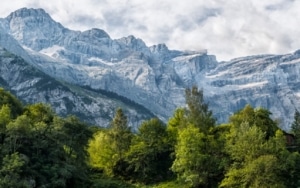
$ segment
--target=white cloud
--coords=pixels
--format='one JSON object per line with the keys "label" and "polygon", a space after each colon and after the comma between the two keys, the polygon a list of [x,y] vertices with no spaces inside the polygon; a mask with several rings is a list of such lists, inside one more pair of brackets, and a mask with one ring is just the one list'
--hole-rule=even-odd
{"label": "white cloud", "polygon": [[199,1],[187,0],[183,1],[175,0],[153,0],[149,1],[143,0],[63,0],[40,1],[38,0],[14,0],[14,3],[8,0],[1,0],[0,17],[6,17],[10,12],[23,7],[42,8],[46,10],[54,19],[70,29],[83,30],[97,27],[103,29],[109,33],[112,38],[119,38],[124,36],[133,35],[144,40],[149,45],[160,43],[166,43],[170,49],[193,50],[208,49],[209,54],[215,54],[219,60],[227,60],[231,58],[248,55],[267,53],[285,53],[292,52],[298,49],[300,44],[298,20],[300,20],[300,2],[295,0],[274,0],[271,2],[267,0],[257,0],[241,1],[233,0],[229,1],[223,0]]}

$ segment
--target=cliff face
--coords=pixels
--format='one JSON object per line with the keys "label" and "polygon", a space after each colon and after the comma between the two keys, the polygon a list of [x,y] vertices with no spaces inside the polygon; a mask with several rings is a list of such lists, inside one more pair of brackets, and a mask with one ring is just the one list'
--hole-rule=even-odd
{"label": "cliff face", "polygon": [[116,109],[120,107],[124,109],[128,117],[130,124],[135,128],[144,120],[155,116],[150,111],[135,103],[119,96],[110,94],[110,93],[100,90],[92,90],[88,88],[83,88],[70,84],[60,82],[37,69],[19,57],[14,55],[2,48],[0,48],[0,86],[11,91],[15,94],[25,103],[34,103],[41,102],[50,104],[56,112],[63,116],[72,115],[76,115],[84,121],[90,124],[98,125],[103,127],[108,126],[114,115]]}
{"label": "cliff face", "polygon": [[[248,103],[256,107],[261,106],[270,109],[275,118],[280,118],[283,126],[287,129],[293,119],[294,110],[300,107],[298,87],[300,66],[299,52],[285,55],[264,55],[240,58],[225,62],[217,62],[215,56],[207,55],[206,51],[195,52],[191,51],[181,51],[169,50],[166,45],[160,44],[148,47],[141,39],[130,36],[119,39],[111,39],[107,33],[100,29],[93,29],[82,32],[69,30],[56,22],[42,9],[28,9],[24,8],[12,13],[7,17],[0,20],[0,45],[12,52],[20,56],[34,67],[54,78],[79,87],[85,86],[93,89],[111,92],[135,102],[165,121],[172,115],[174,109],[184,105],[184,89],[196,85],[204,90],[204,94],[219,122],[226,122],[229,115],[241,108]],[[75,108],[79,105],[74,102]]]}
{"label": "cliff face", "polygon": [[294,54],[280,55],[269,55],[248,57],[236,59],[229,62],[220,63],[218,67],[206,75],[206,79],[211,80],[208,82],[210,90],[209,100],[215,102],[214,106],[220,106],[224,111],[219,111],[219,117],[228,114],[227,110],[236,111],[248,103],[258,107],[261,106],[267,108],[272,112],[274,117],[278,118],[287,130],[293,120],[294,111],[300,107],[299,85],[300,81],[299,77],[300,65],[299,52],[292,53]]}

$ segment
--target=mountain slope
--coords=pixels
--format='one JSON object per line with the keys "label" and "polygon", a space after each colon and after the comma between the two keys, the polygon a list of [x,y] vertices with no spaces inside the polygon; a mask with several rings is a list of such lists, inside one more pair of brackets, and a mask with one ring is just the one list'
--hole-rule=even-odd
{"label": "mountain slope", "polygon": [[49,103],[56,111],[58,113],[64,116],[74,114],[89,123],[104,126],[108,126],[108,124],[112,119],[117,108],[121,107],[124,108],[128,116],[130,124],[135,127],[143,120],[153,117],[153,114],[146,109],[131,101],[123,97],[123,98],[104,91],[94,91],[88,88],[83,88],[70,84],[60,82],[54,79],[25,62],[22,58],[14,55],[2,48],[0,48],[0,86],[10,90],[26,103],[33,103],[40,102]]}
{"label": "mountain slope", "polygon": [[81,32],[69,30],[53,20],[44,10],[23,8],[12,13],[7,17],[0,20],[0,45],[23,58],[30,64],[54,78],[65,83],[76,85],[80,88],[84,87],[104,91],[111,92],[124,97],[148,109],[155,115],[166,122],[176,108],[184,105],[184,89],[196,85],[204,90],[204,94],[216,116],[220,122],[226,122],[229,115],[241,108],[247,103],[257,107],[261,106],[270,109],[275,117],[280,119],[284,128],[288,129],[292,120],[295,108],[300,109],[298,85],[300,67],[298,51],[292,54],[282,55],[262,55],[238,58],[227,62],[217,62],[215,56],[207,54],[206,50],[197,52],[169,50],[166,45],[160,44],[148,47],[141,39],[130,36],[119,39],[113,39],[104,31],[96,28]]}

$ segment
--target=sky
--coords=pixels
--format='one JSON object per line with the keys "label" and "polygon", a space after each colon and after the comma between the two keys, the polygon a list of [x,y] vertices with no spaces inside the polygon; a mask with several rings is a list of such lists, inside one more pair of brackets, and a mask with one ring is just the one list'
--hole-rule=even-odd
{"label": "sky", "polygon": [[52,0],[48,1],[36,0],[1,0],[0,13],[1,19],[7,16],[12,12],[22,7],[33,8],[42,8],[56,21],[70,29],[83,31],[93,28],[99,28],[104,30],[114,39],[132,35],[143,40],[147,46],[164,43],[172,50],[200,50],[207,49],[209,54],[215,55],[219,61],[228,60],[238,57],[259,54],[279,54],[292,53],[300,48],[300,0],[206,0]]}

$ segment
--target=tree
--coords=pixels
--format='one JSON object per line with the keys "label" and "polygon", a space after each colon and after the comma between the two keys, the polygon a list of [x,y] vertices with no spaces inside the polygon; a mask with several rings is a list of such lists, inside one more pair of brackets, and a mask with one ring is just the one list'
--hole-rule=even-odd
{"label": "tree", "polygon": [[8,147],[6,147],[8,153],[12,153],[24,151],[24,150],[29,148],[23,146],[26,144],[28,144],[29,140],[27,139],[30,137],[32,125],[29,118],[25,115],[22,115],[18,117],[17,118],[16,120],[11,122],[7,125],[6,138],[5,140]]}
{"label": "tree", "polygon": [[[115,176],[117,172],[121,171],[125,157],[126,152],[128,151],[130,147],[133,134],[130,130],[130,128],[127,123],[127,118],[120,107],[116,112],[115,116],[112,121],[108,130],[94,134],[94,139],[90,141],[88,150],[91,156],[90,161],[91,166],[103,170],[109,176]],[[93,154],[94,151],[98,154]]]}
{"label": "tree", "polygon": [[6,130],[7,126],[12,119],[11,118],[11,111],[8,105],[2,105],[2,107],[0,109],[0,149],[5,139],[6,135]]}
{"label": "tree", "polygon": [[294,135],[296,140],[296,144],[299,148],[300,142],[300,113],[296,108],[294,116],[294,120],[291,126],[291,131]]}
{"label": "tree", "polygon": [[8,105],[2,105],[2,107],[0,109],[0,128],[1,132],[5,132],[6,126],[11,120],[11,111]]}
{"label": "tree", "polygon": [[88,158],[87,148],[88,142],[92,136],[92,133],[87,125],[79,120],[76,116],[70,116],[64,119],[55,118],[55,122],[59,127],[56,128],[56,131],[58,131],[57,138],[58,138],[63,149],[66,162],[69,167],[72,167],[68,171],[70,177],[67,182],[67,187],[81,187],[85,182],[87,178],[87,164],[86,162]]}
{"label": "tree", "polygon": [[161,121],[156,118],[154,118],[147,121],[144,121],[139,128],[136,136],[134,137],[133,142],[128,152],[125,160],[127,164],[125,176],[129,176],[132,180],[144,183],[152,183],[160,181],[167,177],[170,173],[170,169],[172,162],[170,158],[170,146],[168,142],[167,136],[166,127]]}
{"label": "tree", "polygon": [[297,154],[291,153],[285,148],[285,140],[282,131],[278,130],[274,136],[266,140],[266,132],[263,132],[260,127],[254,125],[250,126],[246,121],[238,127],[232,126],[230,134],[226,143],[226,150],[231,157],[232,163],[219,187],[290,187],[287,185],[292,185],[291,180],[292,180],[291,176],[286,177],[286,174],[291,174],[295,169],[294,165],[297,159]]}
{"label": "tree", "polygon": [[174,148],[175,145],[177,141],[178,136],[178,132],[185,127],[186,127],[187,123],[186,110],[182,108],[177,108],[179,109],[176,109],[173,115],[169,120],[167,126],[167,131],[170,145]]}
{"label": "tree", "polygon": [[26,106],[24,110],[24,114],[25,114],[32,120],[30,121],[37,122],[43,122],[47,124],[52,123],[55,115],[54,111],[52,110],[50,106],[42,103],[36,103],[38,104],[34,104]]}
{"label": "tree", "polygon": [[200,131],[199,128],[191,125],[179,132],[178,142],[175,149],[176,158],[172,166],[172,170],[178,175],[179,180],[187,183],[193,187],[210,187],[217,182],[212,181],[215,174],[215,172],[218,168],[218,159],[209,151],[213,151],[212,144],[213,140],[209,137]]}
{"label": "tree", "polygon": [[242,109],[232,115],[229,119],[229,121],[233,126],[238,127],[243,123],[246,122],[251,125],[254,125],[255,123],[255,113],[254,108],[250,105],[248,104]]}
{"label": "tree", "polygon": [[179,109],[174,113],[174,117],[170,118],[168,125],[168,131],[172,142],[175,146],[175,153],[174,151],[175,158],[171,170],[177,174],[178,179],[184,182],[188,182],[190,186],[195,187],[201,186],[202,187],[209,187],[216,186],[222,177],[223,171],[227,163],[227,157],[223,150],[224,139],[221,135],[222,129],[216,129],[215,124],[216,120],[213,116],[212,111],[208,109],[208,104],[204,102],[203,91],[194,86],[190,89],[186,89],[186,101],[188,108],[186,109]]}
{"label": "tree", "polygon": [[89,163],[92,168],[103,171],[107,174],[112,175],[112,169],[114,168],[115,162],[116,161],[112,160],[112,156],[114,155],[114,151],[113,150],[110,146],[111,142],[111,140],[108,135],[107,131],[99,131],[94,134],[93,138],[89,142],[88,150],[89,156]]}
{"label": "tree", "polygon": [[266,139],[275,135],[275,132],[279,129],[276,122],[275,121],[271,119],[271,111],[270,113],[267,109],[261,108],[257,108],[255,109],[249,105],[246,105],[244,108],[233,115],[228,119],[230,119],[229,121],[233,126],[238,127],[243,123],[247,123],[251,126],[255,126],[259,127],[262,131],[266,133],[265,136]]}
{"label": "tree", "polygon": [[266,139],[270,138],[271,137],[275,136],[276,131],[280,129],[278,127],[276,122],[270,117],[272,114],[269,110],[262,108],[258,108],[256,109],[255,110],[255,121],[254,125],[258,126],[262,131],[266,133]]}
{"label": "tree", "polygon": [[110,127],[109,136],[112,141],[111,146],[113,149],[115,154],[112,156],[116,161],[122,158],[126,151],[128,151],[129,147],[130,147],[131,141],[133,135],[128,125],[127,118],[123,112],[122,109],[118,108],[116,112],[115,116],[112,121]]}
{"label": "tree", "polygon": [[29,105],[24,108],[18,100],[8,93],[0,89],[0,131],[1,135],[0,144],[0,187],[89,187],[87,183],[86,146],[91,134],[87,125],[81,122],[76,117],[59,118],[51,109],[48,105],[40,104]]}
{"label": "tree", "polygon": [[13,153],[5,156],[1,165],[0,172],[0,187],[14,187],[19,188],[24,187],[26,188],[35,187],[35,181],[29,177],[25,178],[21,176],[25,175],[23,171],[24,166],[25,166],[27,161],[26,157],[21,155],[18,153]]}
{"label": "tree", "polygon": [[188,107],[188,119],[189,123],[199,127],[200,131],[206,133],[208,133],[211,128],[215,126],[215,122],[216,122],[215,118],[213,116],[212,111],[208,109],[208,104],[204,102],[203,90],[197,90],[199,89],[195,86],[194,85],[191,89],[189,88],[185,90],[185,93],[186,103]]}
{"label": "tree", "polygon": [[2,88],[0,88],[0,107],[2,107],[2,105],[6,105],[10,108],[11,114],[12,117],[14,118],[23,113],[23,107],[21,102],[14,96],[10,93],[6,91]]}

